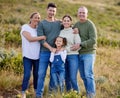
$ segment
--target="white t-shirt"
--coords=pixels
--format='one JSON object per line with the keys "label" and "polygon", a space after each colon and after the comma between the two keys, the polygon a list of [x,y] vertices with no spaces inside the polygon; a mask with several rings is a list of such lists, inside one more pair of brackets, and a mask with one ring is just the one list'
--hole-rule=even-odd
{"label": "white t-shirt", "polygon": [[60,55],[63,62],[65,63],[66,58],[67,54],[67,51],[65,50],[61,51],[57,52],[59,53],[55,53],[51,52],[50,58],[50,62],[53,62],[55,54],[56,55]]}
{"label": "white t-shirt", "polygon": [[39,59],[40,47],[40,43],[37,41],[33,42],[29,42],[22,34],[24,30],[25,31],[28,32],[32,35],[30,36],[37,37],[37,33],[36,29],[31,28],[28,24],[24,24],[21,29],[21,32],[20,32],[22,40],[22,53],[23,57],[26,57],[30,59],[35,59],[33,60]]}

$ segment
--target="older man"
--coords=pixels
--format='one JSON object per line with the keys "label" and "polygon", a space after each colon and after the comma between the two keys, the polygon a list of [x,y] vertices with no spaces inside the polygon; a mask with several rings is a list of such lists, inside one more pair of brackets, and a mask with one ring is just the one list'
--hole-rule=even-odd
{"label": "older man", "polygon": [[79,21],[73,26],[76,28],[78,28],[80,37],[81,37],[81,44],[79,45],[75,45],[71,48],[76,49],[81,47],[80,51],[79,52],[79,69],[82,80],[83,80],[87,95],[87,98],[93,98],[95,95],[95,87],[94,72],[93,73],[94,64],[96,56],[97,39],[97,31],[95,26],[93,22],[87,18],[88,14],[88,9],[85,7],[83,6],[78,9],[78,15]]}

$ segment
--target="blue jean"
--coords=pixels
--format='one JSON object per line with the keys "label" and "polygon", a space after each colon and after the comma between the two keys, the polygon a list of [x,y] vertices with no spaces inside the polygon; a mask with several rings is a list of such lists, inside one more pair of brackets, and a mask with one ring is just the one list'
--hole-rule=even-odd
{"label": "blue jean", "polygon": [[57,72],[51,73],[52,77],[55,87],[55,89],[54,87],[55,91],[58,91],[59,86],[60,88],[60,89],[61,94],[64,90],[64,82],[65,72],[64,71],[61,71]]}
{"label": "blue jean", "polygon": [[82,80],[83,80],[84,84],[87,94],[95,94],[96,90],[95,92],[95,83],[93,70],[94,68],[95,56],[97,55],[93,54],[83,54],[79,55],[79,69]]}
{"label": "blue jean", "polygon": [[38,58],[38,60],[34,60],[24,57],[23,58],[23,63],[24,69],[24,73],[22,85],[22,92],[24,92],[28,87],[29,82],[31,74],[32,68],[33,65],[33,81],[35,91],[37,88],[37,84],[38,74],[39,60]]}
{"label": "blue jean", "polygon": [[79,55],[67,55],[65,66],[65,76],[66,90],[69,91],[72,89],[78,91],[79,93],[79,88],[77,80],[78,66],[78,61]]}
{"label": "blue jean", "polygon": [[[43,95],[43,91],[44,91],[44,82],[45,82],[45,76],[46,76],[47,69],[49,64],[50,64],[49,59],[50,58],[50,52],[42,52],[40,54],[39,70],[38,70],[38,85],[37,84],[36,97],[39,97]],[[52,78],[50,77],[50,82],[49,82],[49,90],[51,90],[52,89],[54,84],[53,84]],[[51,75],[50,75],[51,76]]]}

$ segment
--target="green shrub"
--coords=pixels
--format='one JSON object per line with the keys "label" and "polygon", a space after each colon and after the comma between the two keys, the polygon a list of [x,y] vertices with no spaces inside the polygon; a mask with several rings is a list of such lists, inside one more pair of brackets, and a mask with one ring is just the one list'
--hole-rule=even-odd
{"label": "green shrub", "polygon": [[63,98],[82,98],[81,94],[77,94],[79,93],[76,91],[71,90],[69,93],[65,94],[63,94]]}
{"label": "green shrub", "polygon": [[20,34],[20,30],[19,29],[17,30],[12,30],[12,32],[6,32],[5,35],[5,44],[8,45],[13,45],[17,46],[17,47],[21,45],[21,39]]}
{"label": "green shrub", "polygon": [[12,50],[9,52],[5,50],[0,50],[0,70],[3,70],[12,71],[17,74],[21,74],[23,71],[22,63],[22,59],[21,54],[17,54],[16,52]]}
{"label": "green shrub", "polygon": [[120,98],[120,94],[119,96],[116,97],[119,98]]}
{"label": "green shrub", "polygon": [[[7,24],[11,24],[15,25],[20,24],[21,25],[25,23],[27,21],[24,20],[20,17],[11,16],[11,17],[3,19],[3,21],[1,20],[2,23]],[[20,13],[21,10],[22,12],[22,9],[18,8],[20,9],[16,9],[16,11]]]}

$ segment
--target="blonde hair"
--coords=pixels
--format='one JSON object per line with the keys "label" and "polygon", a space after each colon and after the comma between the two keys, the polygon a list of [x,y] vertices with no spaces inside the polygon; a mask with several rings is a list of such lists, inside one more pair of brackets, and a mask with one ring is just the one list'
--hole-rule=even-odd
{"label": "blonde hair", "polygon": [[[30,19],[32,19],[35,14],[39,14],[40,16],[40,13],[38,12],[34,12],[30,15]],[[28,22],[31,23],[31,22],[32,21]]]}

